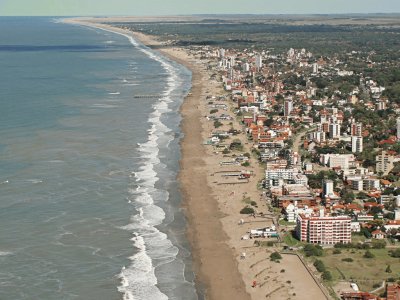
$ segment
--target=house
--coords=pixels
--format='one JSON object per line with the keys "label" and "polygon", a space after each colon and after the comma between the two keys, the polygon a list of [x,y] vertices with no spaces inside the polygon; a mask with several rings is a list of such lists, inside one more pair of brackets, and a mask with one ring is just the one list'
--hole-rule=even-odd
{"label": "house", "polygon": [[371,232],[372,237],[375,239],[384,239],[386,236],[386,234],[380,230],[375,230]]}

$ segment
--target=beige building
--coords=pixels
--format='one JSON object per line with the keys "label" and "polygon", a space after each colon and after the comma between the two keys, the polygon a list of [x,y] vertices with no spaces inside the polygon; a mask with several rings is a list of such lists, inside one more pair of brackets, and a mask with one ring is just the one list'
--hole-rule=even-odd
{"label": "beige building", "polygon": [[393,169],[394,165],[394,156],[389,155],[386,151],[382,151],[381,154],[377,155],[376,158],[376,171],[377,173],[382,172],[383,175],[386,175]]}

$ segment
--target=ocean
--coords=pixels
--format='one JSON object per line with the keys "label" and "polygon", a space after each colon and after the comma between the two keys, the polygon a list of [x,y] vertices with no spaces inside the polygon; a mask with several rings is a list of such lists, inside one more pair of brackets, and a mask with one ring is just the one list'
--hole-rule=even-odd
{"label": "ocean", "polygon": [[[1,17],[0,22],[0,270],[0,299],[152,299],[199,299],[194,283],[190,248],[185,238],[185,220],[181,207],[181,196],[176,178],[179,168],[181,130],[179,108],[191,85],[191,72],[184,67],[163,57],[128,37],[106,31],[62,23],[52,18],[22,18]],[[153,95],[145,98],[140,95]]]}

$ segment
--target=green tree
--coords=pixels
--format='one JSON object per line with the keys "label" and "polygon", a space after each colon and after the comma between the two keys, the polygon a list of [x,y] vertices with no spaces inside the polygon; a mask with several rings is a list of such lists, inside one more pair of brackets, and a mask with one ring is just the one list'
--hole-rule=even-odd
{"label": "green tree", "polygon": [[314,264],[313,264],[318,271],[322,273],[322,272],[326,271],[326,268],[324,264],[321,260],[317,259],[318,260],[315,260]]}
{"label": "green tree", "polygon": [[393,250],[392,250],[389,252],[391,256],[396,258],[400,258],[400,247],[399,249]]}
{"label": "green tree", "polygon": [[304,249],[305,255],[309,257],[312,256],[321,256],[323,255],[323,251],[322,247],[318,245],[308,244],[304,247]]}
{"label": "green tree", "polygon": [[211,111],[210,109],[210,114],[213,114],[218,112],[218,109],[212,109]]}
{"label": "green tree", "polygon": [[270,254],[270,260],[273,261],[280,261],[278,260],[282,259],[282,257],[278,252],[274,252]]}
{"label": "green tree", "polygon": [[240,214],[253,214],[255,212],[253,208],[251,207],[246,206],[246,208],[245,206],[242,210],[241,208]]}
{"label": "green tree", "polygon": [[390,265],[387,265],[387,267],[385,271],[387,273],[392,273],[392,271]]}
{"label": "green tree", "polygon": [[214,127],[217,128],[221,127],[223,125],[220,121],[216,120],[215,122],[214,120]]}
{"label": "green tree", "polygon": [[332,280],[332,276],[330,272],[329,271],[325,271],[324,273],[323,271],[322,278],[327,281],[328,281]]}
{"label": "green tree", "polygon": [[353,192],[354,191],[352,191],[348,189],[344,189],[342,192],[342,198],[345,202],[346,203],[352,203],[355,198],[355,196]]}

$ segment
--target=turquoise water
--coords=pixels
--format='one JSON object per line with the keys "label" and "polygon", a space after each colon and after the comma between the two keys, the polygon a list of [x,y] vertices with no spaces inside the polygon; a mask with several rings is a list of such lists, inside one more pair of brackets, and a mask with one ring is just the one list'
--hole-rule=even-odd
{"label": "turquoise water", "polygon": [[[198,299],[193,284],[190,254],[184,235],[185,222],[179,207],[181,199],[176,181],[178,167],[180,130],[178,109],[190,86],[190,71],[161,57],[124,36],[108,32],[60,23],[48,18],[0,18],[0,271],[0,299]],[[137,99],[134,95],[155,94],[161,97],[152,99]]]}

